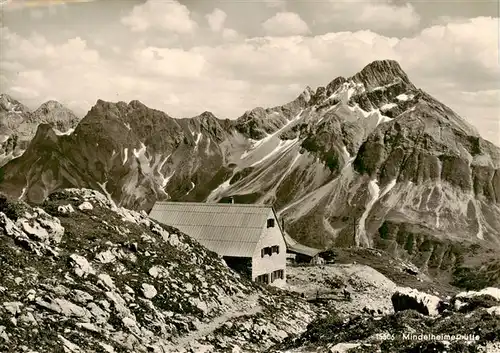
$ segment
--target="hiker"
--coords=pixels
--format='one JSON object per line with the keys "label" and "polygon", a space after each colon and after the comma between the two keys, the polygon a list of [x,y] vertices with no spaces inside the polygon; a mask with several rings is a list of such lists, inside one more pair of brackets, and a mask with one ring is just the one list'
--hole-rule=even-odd
{"label": "hiker", "polygon": [[344,299],[348,301],[352,300],[351,299],[351,294],[349,290],[348,290],[346,286],[343,290]]}

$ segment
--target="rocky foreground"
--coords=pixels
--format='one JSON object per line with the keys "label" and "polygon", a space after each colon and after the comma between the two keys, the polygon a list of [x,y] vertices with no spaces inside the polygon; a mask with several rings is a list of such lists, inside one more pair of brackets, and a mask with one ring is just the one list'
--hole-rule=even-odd
{"label": "rocky foreground", "polygon": [[[315,270],[308,268],[294,269],[288,284],[290,288],[309,295],[322,309],[317,317],[302,334],[287,338],[281,343],[271,348],[270,352],[290,353],[323,352],[334,353],[415,352],[475,352],[496,353],[500,352],[500,288],[489,287],[479,291],[462,292],[444,298],[407,287],[401,287],[371,268],[363,265],[339,265]],[[341,289],[347,284],[352,290],[351,300],[344,300],[341,295]]]}
{"label": "rocky foreground", "polygon": [[289,335],[302,332],[315,315],[307,301],[278,293],[272,293],[241,278],[227,267],[221,259],[175,229],[159,225],[149,219],[147,215],[117,207],[101,194],[90,190],[69,189],[54,194],[40,207],[33,208],[23,202],[12,202],[2,199],[0,205],[0,352],[120,352],[231,351],[241,349],[261,352]]}
{"label": "rocky foreground", "polygon": [[[496,352],[500,338],[500,289],[491,287],[482,290],[459,293],[437,292],[428,278],[403,263],[394,263],[392,275],[386,275],[365,264],[337,264],[325,266],[289,267],[287,286],[280,289],[260,286],[250,282],[229,269],[222,259],[177,230],[150,220],[144,212],[136,212],[119,207],[100,193],[86,189],[68,189],[52,194],[40,207],[33,207],[23,202],[0,199],[0,352],[232,352]],[[470,341],[441,337],[409,338],[420,334],[471,335],[479,338]],[[426,293],[408,287],[412,282],[431,289]],[[346,286],[351,294],[349,301],[341,294]],[[374,256],[387,263],[381,252],[375,251]],[[403,276],[415,277],[414,282]]]}

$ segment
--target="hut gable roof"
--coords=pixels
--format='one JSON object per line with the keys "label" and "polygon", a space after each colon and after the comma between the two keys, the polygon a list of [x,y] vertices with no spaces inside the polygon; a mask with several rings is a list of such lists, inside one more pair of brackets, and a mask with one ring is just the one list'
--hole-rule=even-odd
{"label": "hut gable roof", "polygon": [[150,217],[160,222],[177,228],[190,236],[209,249],[223,256],[246,257],[252,257],[270,212],[274,211],[271,206],[255,204],[196,203],[190,202],[156,202],[150,213]]}

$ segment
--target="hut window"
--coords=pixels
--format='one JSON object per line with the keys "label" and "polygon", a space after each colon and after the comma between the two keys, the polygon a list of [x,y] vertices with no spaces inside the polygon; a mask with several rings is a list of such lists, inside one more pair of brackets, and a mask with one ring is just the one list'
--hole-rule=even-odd
{"label": "hut window", "polygon": [[270,218],[272,219],[267,219],[267,228],[271,228],[275,226],[275,222],[274,218]]}
{"label": "hut window", "polygon": [[262,275],[261,275],[257,277],[256,278],[256,282],[259,283],[263,283],[268,284],[269,282],[269,276],[268,274],[264,274]]}
{"label": "hut window", "polygon": [[273,280],[279,279],[283,279],[284,277],[284,270],[276,270],[271,273],[271,283],[275,281]]}
{"label": "hut window", "polygon": [[271,256],[273,252],[273,249],[270,247],[266,247],[261,249],[261,255],[262,259],[265,255],[267,255]]}

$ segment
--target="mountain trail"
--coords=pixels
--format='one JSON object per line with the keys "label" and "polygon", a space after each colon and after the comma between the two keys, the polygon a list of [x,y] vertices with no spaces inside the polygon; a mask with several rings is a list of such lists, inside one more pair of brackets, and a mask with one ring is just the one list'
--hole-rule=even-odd
{"label": "mountain trail", "polygon": [[195,331],[185,336],[173,340],[172,348],[174,352],[182,351],[186,347],[207,336],[232,319],[247,315],[250,316],[254,315],[262,311],[262,306],[258,303],[259,295],[257,294],[253,294],[247,298],[233,309],[215,318],[208,323],[204,323]]}

